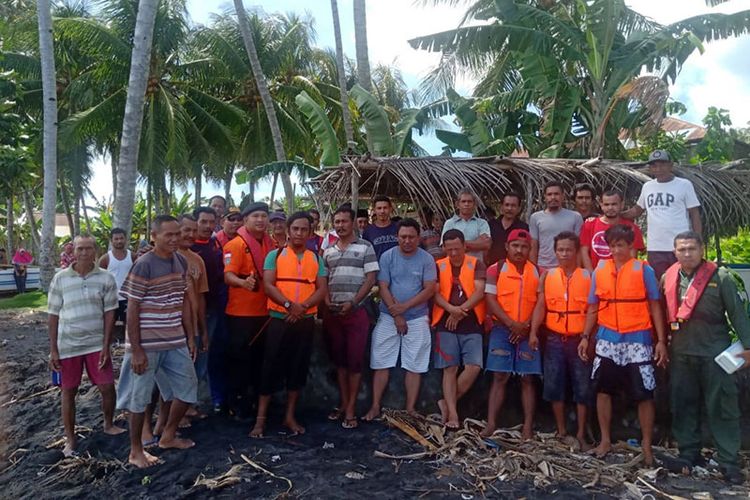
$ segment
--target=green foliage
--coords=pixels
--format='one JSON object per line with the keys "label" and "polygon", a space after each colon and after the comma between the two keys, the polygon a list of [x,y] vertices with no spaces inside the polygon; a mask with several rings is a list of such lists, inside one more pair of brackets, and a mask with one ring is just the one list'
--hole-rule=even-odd
{"label": "green foliage", "polygon": [[690,160],[694,163],[705,162],[727,162],[733,160],[734,140],[730,127],[732,123],[727,109],[719,109],[712,106],[702,121],[706,129],[706,134],[696,148],[695,156]]}
{"label": "green foliage", "polygon": [[674,134],[659,130],[654,134],[650,134],[643,138],[639,137],[637,140],[639,147],[628,150],[628,159],[639,161],[646,161],[650,153],[656,149],[665,150],[669,152],[674,161],[678,162],[682,162],[686,159],[687,151],[687,144],[685,138],[685,134]]}
{"label": "green foliage", "polygon": [[372,136],[372,140],[375,150],[373,153],[378,156],[385,156],[394,154],[394,144],[390,129],[390,125],[388,116],[385,110],[378,102],[374,96],[358,85],[354,85],[350,91],[350,95],[354,100],[363,116],[366,124],[366,129]]}
{"label": "green foliage", "polygon": [[0,299],[0,310],[24,308],[41,309],[46,308],[47,304],[47,295],[41,291],[26,292],[28,293],[14,295],[13,297]]}
{"label": "green foliage", "polygon": [[[720,239],[720,243],[722,254],[722,262],[732,264],[750,264],[750,229],[744,228],[739,230],[735,236]],[[716,260],[716,249],[712,242],[708,242],[708,257],[712,260]]]}
{"label": "green foliage", "polygon": [[304,114],[322,150],[320,160],[321,166],[336,166],[340,163],[339,146],[335,131],[323,108],[314,101],[307,92],[303,90],[297,96],[295,100],[300,109]]}

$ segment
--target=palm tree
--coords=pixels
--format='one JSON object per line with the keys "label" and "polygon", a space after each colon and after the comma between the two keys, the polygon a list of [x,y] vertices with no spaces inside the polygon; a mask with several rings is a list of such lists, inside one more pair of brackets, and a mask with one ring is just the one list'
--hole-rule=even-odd
{"label": "palm tree", "polygon": [[[369,62],[367,32],[366,0],[353,0],[353,13],[355,36],[356,64],[357,64],[357,77],[359,85],[368,92],[372,92],[372,82]],[[371,137],[370,131],[368,129],[367,138],[368,149],[371,153],[375,153],[375,146]]]}
{"label": "palm tree", "polygon": [[55,263],[54,238],[57,174],[57,90],[55,72],[55,61],[52,34],[52,20],[49,0],[37,0],[39,36],[39,51],[41,62],[43,97],[43,150],[44,192],[42,216],[43,223],[40,256],[40,278],[42,290],[46,291],[54,275]]}
{"label": "palm tree", "polygon": [[[686,59],[705,42],[750,32],[750,10],[729,15],[711,14],[692,17],[669,25],[661,25],[630,9],[623,0],[593,0],[589,2],[542,2],[523,0],[490,2],[478,0],[468,8],[463,25],[456,29],[417,38],[411,41],[413,47],[442,53],[441,65],[425,81],[426,91],[442,93],[452,86],[456,74],[467,72],[481,79],[474,93],[478,99],[473,109],[481,115],[500,115],[533,109],[538,111],[540,136],[550,147],[540,154],[555,156],[577,155],[623,157],[625,152],[617,137],[622,128],[632,130],[657,127],[664,113],[669,83],[674,81]],[[706,0],[711,6],[722,2],[715,0]]]}
{"label": "palm tree", "polygon": [[[260,63],[242,0],[233,0],[238,20],[239,26],[256,83],[258,91],[264,107],[271,132],[277,162],[284,162],[286,158],[281,131],[273,102],[263,70]],[[290,176],[282,172],[281,177],[288,205],[289,214],[294,211],[294,192]]]}
{"label": "palm tree", "polygon": [[139,151],[146,91],[148,83],[154,27],[159,0],[139,0],[138,9],[134,33],[129,82],[128,83],[117,172],[117,183],[113,219],[114,226],[122,228],[129,234],[131,230]]}

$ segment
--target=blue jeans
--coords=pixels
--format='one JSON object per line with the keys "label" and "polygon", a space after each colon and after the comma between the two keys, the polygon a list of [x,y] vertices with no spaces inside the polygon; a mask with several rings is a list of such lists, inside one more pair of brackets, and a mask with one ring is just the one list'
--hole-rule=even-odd
{"label": "blue jeans", "polygon": [[510,330],[503,326],[495,325],[490,333],[489,347],[486,366],[486,370],[491,372],[512,373],[522,375],[541,375],[542,371],[541,358],[539,351],[532,351],[529,347],[527,337],[515,344],[510,342]]}
{"label": "blue jeans", "polygon": [[565,401],[567,386],[572,386],[573,401],[578,404],[591,404],[591,365],[581,360],[577,351],[581,337],[578,335],[566,337],[548,330],[544,352],[543,366],[544,370],[543,391],[543,399],[552,402]]}
{"label": "blue jeans", "polygon": [[196,371],[199,381],[208,377],[210,391],[213,405],[221,405],[226,399],[226,357],[228,338],[224,311],[208,310],[206,319],[209,339],[209,349],[207,353],[199,352],[195,365]]}
{"label": "blue jeans", "polygon": [[26,293],[26,288],[27,274],[25,273],[19,275],[15,270],[13,275],[16,287],[18,293]]}

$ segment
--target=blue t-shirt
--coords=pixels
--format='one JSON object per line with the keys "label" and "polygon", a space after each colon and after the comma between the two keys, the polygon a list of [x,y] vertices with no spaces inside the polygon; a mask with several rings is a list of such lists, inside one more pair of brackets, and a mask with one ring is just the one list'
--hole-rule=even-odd
{"label": "blue t-shirt", "polygon": [[[596,337],[613,343],[628,342],[649,345],[652,343],[650,330],[644,330],[633,332],[618,332],[602,326],[599,326]],[[643,263],[643,278],[648,300],[656,301],[660,299],[660,294],[658,282],[653,269],[650,265]],[[592,273],[590,290],[588,300],[588,304],[598,304],[599,300],[596,291],[595,273]],[[622,335],[622,333],[627,333],[627,335]]]}
{"label": "blue t-shirt", "polygon": [[397,237],[398,231],[398,227],[397,223],[391,223],[390,225],[381,228],[374,224],[368,225],[364,231],[362,237],[373,245],[378,260],[380,260],[381,256],[388,250],[398,245],[398,241]]}
{"label": "blue t-shirt", "polygon": [[[413,255],[405,256],[397,246],[382,254],[380,261],[379,281],[386,282],[393,297],[400,303],[406,302],[419,293],[424,289],[423,282],[428,281],[437,281],[437,271],[434,259],[429,253],[419,247]],[[407,321],[428,315],[428,304],[425,302],[406,311],[403,316]],[[389,314],[387,306],[381,301],[380,309],[382,313]]]}

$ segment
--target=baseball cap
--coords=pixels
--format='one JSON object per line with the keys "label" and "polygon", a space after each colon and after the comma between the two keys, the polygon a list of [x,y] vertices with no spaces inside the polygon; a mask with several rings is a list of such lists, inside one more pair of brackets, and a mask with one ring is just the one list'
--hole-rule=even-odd
{"label": "baseball cap", "polygon": [[239,208],[233,206],[228,208],[223,216],[223,218],[228,218],[232,216],[241,216],[241,212],[240,212]]}
{"label": "baseball cap", "polygon": [[251,203],[242,210],[241,214],[243,217],[257,211],[263,211],[269,214],[269,208],[267,203],[261,202],[255,202]]}
{"label": "baseball cap", "polygon": [[664,150],[654,150],[649,156],[647,163],[648,164],[661,161],[668,162],[672,162],[671,157],[668,151]]}
{"label": "baseball cap", "polygon": [[507,244],[517,240],[522,240],[531,243],[531,237],[528,231],[524,229],[515,229],[510,232],[507,238]]}
{"label": "baseball cap", "polygon": [[279,211],[275,211],[270,214],[269,218],[269,222],[273,222],[278,220],[281,221],[286,221],[286,214],[283,212]]}

